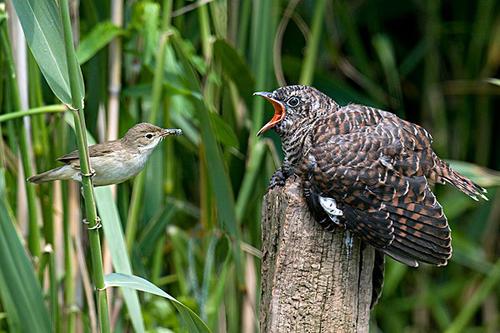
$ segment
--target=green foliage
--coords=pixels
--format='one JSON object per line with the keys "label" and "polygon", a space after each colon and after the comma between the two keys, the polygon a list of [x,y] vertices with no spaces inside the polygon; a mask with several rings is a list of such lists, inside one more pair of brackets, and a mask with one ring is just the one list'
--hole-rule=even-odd
{"label": "green foliage", "polygon": [[88,33],[78,46],[77,52],[77,56],[79,64],[82,65],[94,56],[98,52],[108,44],[115,38],[122,35],[125,35],[126,31],[114,25],[110,22],[103,22],[94,27],[92,31]]}
{"label": "green foliage", "polygon": [[47,308],[44,303],[42,291],[34,273],[32,265],[14,227],[14,220],[5,201],[5,194],[4,171],[2,167],[0,170],[0,176],[2,180],[0,183],[0,249],[2,254],[0,258],[0,297],[2,306],[6,313],[6,318],[10,328],[14,331],[33,332],[52,332],[52,326],[49,319]]}
{"label": "green foliage", "polygon": [[[164,127],[182,127],[184,136],[166,139],[151,158],[145,171],[134,180],[117,186],[115,196],[109,187],[95,189],[99,214],[103,223],[104,243],[116,273],[106,276],[107,285],[123,286],[133,281],[135,289],[175,296],[173,303],[158,297],[125,289],[109,298],[114,311],[113,331],[145,330],[158,332],[190,330],[206,330],[201,318],[211,331],[253,332],[258,321],[260,224],[260,205],[270,176],[280,162],[279,141],[274,134],[258,139],[254,135],[271,114],[271,108],[251,93],[278,87],[277,76],[289,83],[310,83],[341,103],[362,103],[390,110],[427,128],[433,134],[435,151],[455,168],[488,189],[489,202],[474,202],[453,188],[440,186],[434,188],[453,228],[454,255],[448,267],[411,269],[388,259],[383,297],[372,313],[372,332],[431,331],[498,331],[498,306],[494,297],[500,292],[498,259],[499,183],[500,153],[497,140],[500,43],[499,4],[493,0],[412,2],[367,0],[359,2],[298,0],[287,22],[284,12],[294,1],[225,1],[140,0],[124,2],[124,27],[111,23],[115,8],[99,0],[81,1],[77,15],[80,40],[76,48],[86,85],[85,118],[89,134],[103,141],[112,116],[109,101],[119,94],[118,132],[120,136],[136,122],[150,121]],[[62,26],[56,1],[14,0],[14,4],[23,25],[34,61],[28,66],[29,110],[21,112],[14,99],[12,85],[4,74],[0,78],[0,170],[6,170],[0,212],[3,241],[0,278],[12,273],[21,280],[0,285],[0,330],[22,330],[31,323],[19,314],[19,305],[30,306],[45,329],[68,332],[93,327],[93,306],[75,290],[90,288],[80,281],[87,273],[77,264],[75,240],[82,238],[78,212],[79,190],[68,183],[37,186],[35,196],[41,211],[34,215],[42,232],[38,242],[51,245],[56,257],[64,257],[64,267],[44,253],[39,262],[30,263],[13,227],[25,229],[26,211],[17,160],[19,134],[14,119],[30,114],[34,163],[39,171],[56,166],[55,157],[75,148],[75,139],[66,122],[56,99],[72,104]],[[108,53],[111,40],[121,40],[121,81],[110,91],[110,65],[119,61]],[[2,47],[0,54],[0,73],[8,73],[8,60]],[[0,25],[11,21],[0,9]],[[16,304],[12,295],[25,285]],[[64,248],[52,240],[65,239]],[[78,80],[79,91],[83,93],[83,81]],[[45,307],[40,290],[47,298]]]}
{"label": "green foliage", "polygon": [[[63,40],[63,29],[56,2],[52,1],[22,0],[13,1],[18,16],[25,32],[26,40],[47,82],[57,97],[65,104],[71,104],[71,95],[68,72],[68,68]],[[83,79],[80,71],[78,83],[80,91],[83,91]]]}
{"label": "green foliage", "polygon": [[121,287],[125,289],[132,289],[146,292],[160,296],[169,299],[174,305],[178,309],[184,323],[189,332],[209,332],[208,328],[194,312],[185,305],[156,286],[150,282],[137,276],[118,273],[110,273],[105,278],[105,287]]}

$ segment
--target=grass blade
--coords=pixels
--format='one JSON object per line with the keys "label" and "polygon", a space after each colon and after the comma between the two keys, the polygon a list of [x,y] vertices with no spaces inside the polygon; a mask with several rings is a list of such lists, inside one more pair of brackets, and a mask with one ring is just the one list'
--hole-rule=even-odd
{"label": "grass blade", "polygon": [[[125,243],[122,226],[116,205],[113,200],[110,187],[98,187],[94,189],[97,205],[102,223],[105,236],[111,255],[114,268],[116,272],[132,275],[132,271],[130,261]],[[123,295],[135,332],[144,332],[145,330],[138,296],[135,291],[127,289],[123,289]]]}
{"label": "grass blade", "polygon": [[80,66],[86,62],[116,37],[118,36],[125,35],[126,31],[116,26],[110,22],[104,22],[99,24],[88,34],[82,39],[77,49],[77,53],[76,53]]}
{"label": "grass blade", "polygon": [[462,309],[462,310],[455,319],[445,332],[446,333],[455,333],[464,331],[467,324],[479,307],[481,303],[490,293],[493,290],[500,280],[500,260],[498,260],[485,279],[471,298],[469,298],[467,302]]}
{"label": "grass blade", "polygon": [[314,70],[316,65],[320,38],[321,36],[323,22],[326,6],[327,0],[318,0],[315,4],[315,8],[312,22],[311,27],[311,31],[305,52],[305,56],[303,66],[301,72],[300,79],[300,83],[306,85],[311,85],[313,81]]}
{"label": "grass blade", "polygon": [[50,316],[44,302],[42,291],[37,281],[33,267],[19,238],[16,231],[13,226],[14,224],[3,196],[4,189],[0,188],[2,195],[0,199],[0,254],[0,297],[5,310],[7,313],[7,319],[11,327],[12,331],[31,332],[52,332],[52,326],[49,320]]}
{"label": "grass blade", "polygon": [[106,275],[105,280],[105,287],[118,287],[129,288],[146,292],[166,298],[173,302],[174,305],[177,309],[182,317],[187,329],[191,332],[210,332],[210,331],[204,322],[190,309],[182,303],[150,282],[138,276],[115,273]]}

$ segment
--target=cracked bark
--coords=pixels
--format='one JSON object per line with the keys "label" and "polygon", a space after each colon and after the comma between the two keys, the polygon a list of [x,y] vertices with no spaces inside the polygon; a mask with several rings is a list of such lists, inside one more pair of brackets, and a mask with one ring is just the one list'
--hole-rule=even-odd
{"label": "cracked bark", "polygon": [[372,276],[374,260],[374,249],[368,246],[363,248],[358,239],[354,238],[350,256],[345,243],[345,232],[339,228],[333,232],[323,230],[310,214],[302,195],[302,191],[299,184],[289,179],[284,187],[277,187],[268,192],[264,198],[262,214],[262,247],[263,255],[261,273],[261,288],[260,327],[262,332],[368,332],[370,308],[372,293]]}

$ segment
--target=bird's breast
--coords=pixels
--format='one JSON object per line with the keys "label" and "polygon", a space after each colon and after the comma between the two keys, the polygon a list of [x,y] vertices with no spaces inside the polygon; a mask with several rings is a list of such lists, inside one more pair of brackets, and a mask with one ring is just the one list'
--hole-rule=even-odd
{"label": "bird's breast", "polygon": [[121,152],[115,152],[105,156],[91,157],[91,166],[96,173],[93,181],[96,186],[100,186],[112,184],[117,184],[123,182],[136,175],[143,169],[150,154],[125,153]]}
{"label": "bird's breast", "polygon": [[294,129],[290,131],[284,136],[282,136],[282,147],[286,158],[293,167],[297,168],[309,149],[310,149],[311,141],[310,135],[313,124],[305,123],[297,124]]}

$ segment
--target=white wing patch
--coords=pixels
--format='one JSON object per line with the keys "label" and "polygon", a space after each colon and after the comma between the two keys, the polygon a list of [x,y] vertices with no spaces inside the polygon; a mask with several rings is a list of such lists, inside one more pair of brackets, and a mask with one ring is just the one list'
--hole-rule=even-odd
{"label": "white wing patch", "polygon": [[338,209],[336,203],[336,201],[332,198],[319,196],[319,200],[320,204],[330,218],[335,224],[339,224],[338,216],[342,216],[343,214],[342,210]]}

